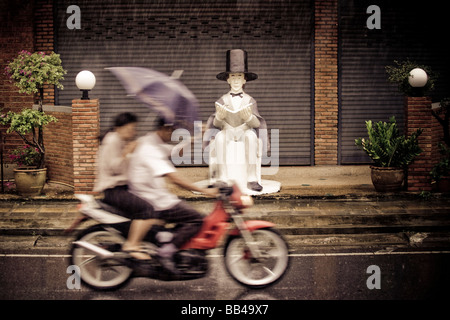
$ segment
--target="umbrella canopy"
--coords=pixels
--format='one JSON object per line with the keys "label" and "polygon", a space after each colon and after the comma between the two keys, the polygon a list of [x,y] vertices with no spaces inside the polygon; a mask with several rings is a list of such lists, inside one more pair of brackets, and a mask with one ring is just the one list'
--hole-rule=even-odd
{"label": "umbrella canopy", "polygon": [[194,127],[194,121],[198,120],[198,101],[192,92],[183,84],[179,81],[167,75],[151,69],[136,67],[112,67],[107,69],[113,73],[119,80],[129,95],[135,96],[140,101],[144,103],[159,114],[168,123],[190,130]]}

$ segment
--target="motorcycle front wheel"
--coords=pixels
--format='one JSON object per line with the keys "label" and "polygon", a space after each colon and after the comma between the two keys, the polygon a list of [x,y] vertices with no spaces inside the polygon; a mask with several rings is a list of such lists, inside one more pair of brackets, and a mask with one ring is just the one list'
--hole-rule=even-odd
{"label": "motorcycle front wheel", "polygon": [[242,236],[231,237],[226,244],[224,251],[225,266],[228,273],[238,282],[250,288],[256,289],[266,287],[275,283],[280,280],[287,270],[289,265],[289,251],[286,242],[278,232],[274,229],[260,229],[256,230],[251,233],[255,244],[259,251],[261,256],[258,258],[254,258]]}
{"label": "motorcycle front wheel", "polygon": [[[125,285],[130,280],[133,270],[116,259],[104,259],[98,256],[86,248],[80,247],[74,244],[71,248],[71,263],[79,267],[81,280],[88,286],[97,290],[115,290]],[[101,247],[110,251],[120,251],[121,247],[125,240],[120,234],[110,231],[101,225],[95,225],[88,228],[78,235],[76,241],[85,241]]]}

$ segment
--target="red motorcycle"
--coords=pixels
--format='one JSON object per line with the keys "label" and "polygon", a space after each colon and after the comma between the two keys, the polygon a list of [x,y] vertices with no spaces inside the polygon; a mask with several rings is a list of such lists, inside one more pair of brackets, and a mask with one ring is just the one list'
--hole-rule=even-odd
{"label": "red motorcycle", "polygon": [[120,215],[121,213],[88,195],[77,195],[81,202],[79,210],[83,215],[72,227],[89,218],[96,220],[100,223],[89,227],[78,235],[71,248],[71,263],[79,267],[81,280],[90,287],[99,290],[107,290],[116,289],[123,286],[133,277],[141,276],[168,281],[196,279],[206,276],[208,269],[208,258],[206,252],[224,243],[223,255],[226,269],[233,279],[245,286],[252,288],[262,288],[273,284],[282,278],[289,266],[288,246],[284,239],[274,228],[274,224],[266,221],[252,220],[244,220],[242,214],[245,208],[253,205],[253,198],[241,194],[237,186],[219,188],[220,192],[212,213],[205,217],[200,232],[181,247],[174,258],[179,275],[170,274],[157,262],[157,247],[168,240],[176,230],[176,226],[154,225],[144,240],[144,248],[153,258],[153,266],[143,274],[134,268],[129,255],[121,250],[122,245],[126,239],[130,224],[130,220]]}

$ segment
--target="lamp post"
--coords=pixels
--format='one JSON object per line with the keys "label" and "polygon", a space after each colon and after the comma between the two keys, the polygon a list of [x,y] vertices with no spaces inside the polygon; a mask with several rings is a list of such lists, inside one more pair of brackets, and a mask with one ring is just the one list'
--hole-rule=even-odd
{"label": "lamp post", "polygon": [[81,99],[82,100],[89,100],[88,91],[92,90],[94,88],[96,81],[96,79],[93,73],[89,71],[85,70],[83,70],[77,74],[75,81],[77,86],[83,93]]}
{"label": "lamp post", "polygon": [[406,187],[408,191],[432,191],[430,172],[432,168],[433,158],[434,153],[432,144],[426,141],[433,141],[433,123],[431,110],[431,98],[425,96],[426,89],[429,78],[426,72],[420,68],[413,68],[409,74],[408,81],[412,88],[413,95],[405,97],[405,132],[408,136],[418,129],[424,130],[419,140],[419,144],[422,149],[422,151],[415,161],[408,166],[405,182]]}

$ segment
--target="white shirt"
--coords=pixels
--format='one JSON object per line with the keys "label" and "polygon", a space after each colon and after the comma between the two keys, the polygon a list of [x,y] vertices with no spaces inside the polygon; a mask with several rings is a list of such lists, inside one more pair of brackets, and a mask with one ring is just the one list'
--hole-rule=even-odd
{"label": "white shirt", "polygon": [[242,104],[243,99],[244,98],[239,95],[238,95],[231,98],[232,105],[230,106],[233,111],[236,111],[240,109]]}
{"label": "white shirt", "polygon": [[94,189],[97,192],[101,192],[109,188],[113,188],[120,185],[127,185],[127,160],[122,155],[122,153],[125,143],[120,137],[118,133],[113,131],[106,134],[100,146],[98,154],[98,169]]}
{"label": "white shirt", "polygon": [[170,148],[160,138],[156,133],[150,133],[140,139],[137,147],[130,160],[128,175],[129,183],[129,190],[133,193],[149,202],[157,211],[167,210],[173,207],[181,201],[177,196],[170,192],[167,188],[164,175],[175,172],[176,170],[169,158],[170,156]]}

